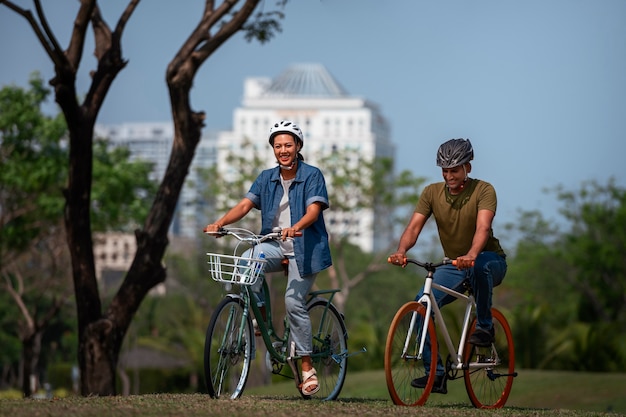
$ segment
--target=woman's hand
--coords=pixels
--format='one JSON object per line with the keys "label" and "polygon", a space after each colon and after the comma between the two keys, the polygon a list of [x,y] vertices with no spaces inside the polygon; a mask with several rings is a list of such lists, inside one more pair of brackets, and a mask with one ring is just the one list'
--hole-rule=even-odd
{"label": "woman's hand", "polygon": [[294,227],[290,227],[286,228],[281,229],[281,236],[283,241],[284,241],[288,238],[292,238],[300,236],[302,236],[302,232],[301,232],[297,229]]}
{"label": "woman's hand", "polygon": [[204,227],[203,232],[206,233],[215,233],[219,231],[223,226],[221,224],[217,223],[211,223]]}

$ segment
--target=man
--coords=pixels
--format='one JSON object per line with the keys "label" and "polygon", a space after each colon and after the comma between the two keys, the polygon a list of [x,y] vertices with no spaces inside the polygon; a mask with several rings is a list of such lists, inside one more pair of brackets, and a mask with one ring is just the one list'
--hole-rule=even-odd
{"label": "man", "polygon": [[[468,178],[472,168],[470,161],[474,158],[473,149],[469,139],[452,139],[440,145],[437,155],[437,165],[441,168],[444,181],[432,184],[426,187],[420,197],[410,221],[402,235],[396,252],[390,256],[390,262],[395,265],[406,265],[406,252],[414,246],[428,218],[433,215],[437,225],[439,237],[446,257],[457,261],[456,266],[446,265],[437,269],[433,277],[435,283],[463,292],[462,283],[468,276],[476,299],[477,309],[477,325],[468,342],[478,346],[490,346],[494,339],[494,332],[491,315],[492,289],[501,283],[507,271],[506,256],[497,239],[493,235],[492,222],[495,215],[497,202],[495,190],[492,185],[484,181]],[[437,358],[437,377],[432,392],[447,394],[446,375],[441,358]],[[455,298],[433,288],[433,294],[440,308],[455,300]],[[412,381],[412,385],[417,388],[424,388],[429,376],[425,376]],[[429,352],[425,352],[425,361],[429,362]],[[421,290],[415,299],[417,300],[423,295]]]}

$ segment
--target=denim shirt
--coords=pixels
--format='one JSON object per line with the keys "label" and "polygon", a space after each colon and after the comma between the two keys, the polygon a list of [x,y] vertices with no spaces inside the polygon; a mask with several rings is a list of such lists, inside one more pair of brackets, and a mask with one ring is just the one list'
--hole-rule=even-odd
{"label": "denim shirt", "polygon": [[[294,252],[300,275],[304,276],[318,273],[332,265],[327,233],[322,211],[316,221],[311,225],[302,231],[303,236],[294,239]],[[291,226],[300,220],[304,215],[308,206],[316,202],[321,202],[324,210],[329,207],[328,196],[324,177],[319,169],[300,160],[297,165],[296,176],[289,190],[289,204],[291,215]],[[255,208],[261,210],[262,224],[261,234],[271,233],[273,220],[278,210],[279,204],[284,192],[280,179],[280,167],[263,170],[257,178],[245,196],[254,203]]]}

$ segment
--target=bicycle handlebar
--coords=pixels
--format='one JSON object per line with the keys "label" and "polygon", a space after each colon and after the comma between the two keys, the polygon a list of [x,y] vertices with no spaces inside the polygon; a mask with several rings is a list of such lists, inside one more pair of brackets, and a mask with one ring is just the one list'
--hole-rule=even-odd
{"label": "bicycle handlebar", "polygon": [[[417,265],[429,271],[433,271],[437,268],[441,266],[450,264],[456,266],[458,261],[447,258],[445,258],[441,261],[436,263],[426,262],[422,262],[415,259],[409,258],[404,258],[404,262],[401,264],[403,267],[410,263]],[[392,264],[391,257],[388,257],[387,262]],[[474,266],[474,261],[472,261],[472,266]]]}
{"label": "bicycle handlebar", "polygon": [[[241,241],[260,243],[267,240],[279,240],[283,238],[282,233],[282,229],[276,227],[271,232],[264,235],[258,235],[246,229],[240,228],[227,228],[223,227],[214,232],[210,232],[206,231],[203,233],[217,237],[229,235],[232,236]],[[295,237],[300,237],[304,234],[301,232],[296,232]]]}

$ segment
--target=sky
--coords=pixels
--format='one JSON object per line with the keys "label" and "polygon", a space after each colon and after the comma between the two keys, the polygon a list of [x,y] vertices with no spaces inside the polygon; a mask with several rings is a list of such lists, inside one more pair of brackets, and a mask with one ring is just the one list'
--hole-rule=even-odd
{"label": "sky", "polygon": [[[470,138],[476,152],[471,176],[493,183],[498,195],[498,210],[494,227],[518,220],[519,211],[539,210],[547,219],[559,220],[559,203],[551,190],[560,185],[573,192],[592,179],[604,185],[610,177],[625,188],[624,164],[626,140],[619,137],[626,132],[626,0],[432,0],[292,0],[287,4],[283,30],[269,44],[247,43],[240,34],[225,43],[205,63],[196,77],[192,95],[192,109],[207,112],[206,130],[231,129],[233,110],[241,104],[244,78],[253,76],[276,77],[292,63],[322,63],[348,93],[376,103],[391,126],[398,168],[437,182],[442,176],[434,161],[438,145],[451,138]],[[123,36],[123,53],[129,64],[116,79],[100,113],[98,124],[172,120],[164,74],[166,67],[199,20],[205,2],[201,1],[141,1]],[[26,86],[29,74],[37,69],[47,80],[54,74],[52,65],[24,19],[0,5],[0,86],[11,84]],[[43,2],[50,24],[65,48],[78,1]],[[87,49],[79,72],[78,91],[87,91],[88,73],[96,65],[91,49]],[[108,0],[101,7],[105,20],[113,27],[126,1]],[[262,5],[269,10],[275,1],[267,0]],[[15,1],[31,9],[31,2]]]}

